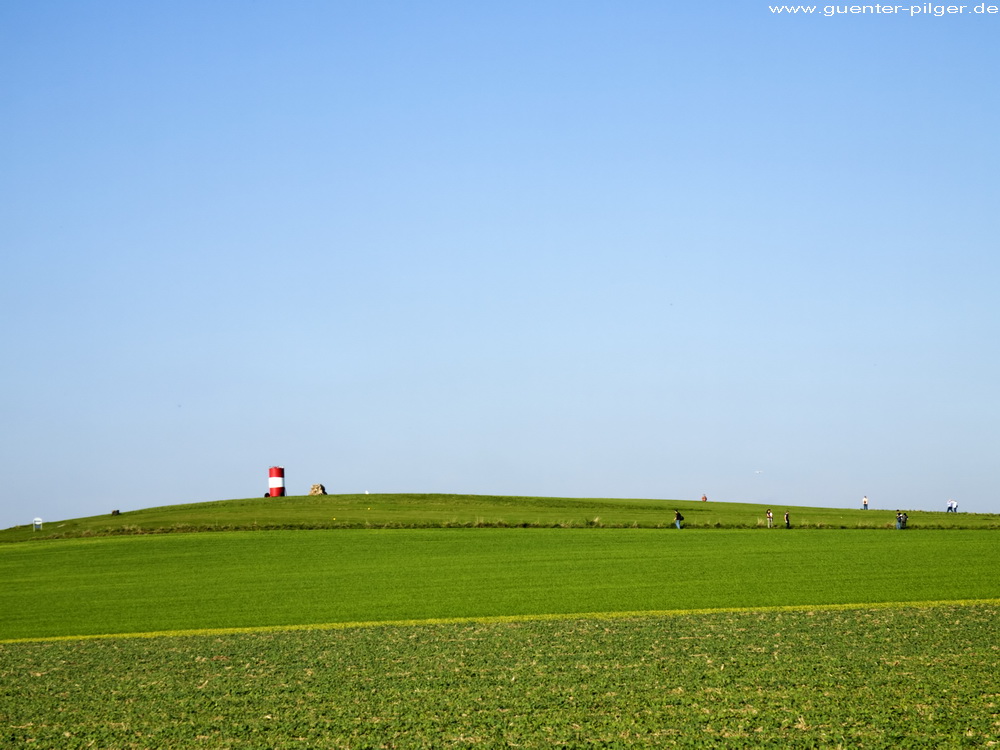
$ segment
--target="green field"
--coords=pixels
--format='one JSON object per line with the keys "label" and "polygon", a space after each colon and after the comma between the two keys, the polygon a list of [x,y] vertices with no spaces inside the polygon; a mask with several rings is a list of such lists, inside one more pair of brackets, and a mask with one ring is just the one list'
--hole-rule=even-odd
{"label": "green field", "polygon": [[[1000,551],[991,516],[911,514],[911,530],[887,529],[875,512],[795,509],[793,529],[763,529],[749,506],[652,501],[461,498],[450,510],[443,498],[422,506],[410,496],[387,498],[378,523],[366,515],[374,496],[263,501],[272,515],[262,522],[258,501],[233,501],[124,513],[117,529],[105,517],[48,524],[44,534],[10,529],[0,551],[0,739],[9,747],[110,748],[207,747],[707,747],[717,745],[795,747],[990,747],[1000,743],[1000,625]],[[340,528],[310,528],[334,503]],[[689,519],[680,532],[669,524],[675,506]],[[216,533],[175,533],[194,526]]]}
{"label": "green field", "polygon": [[0,736],[9,748],[411,748],[596,747],[985,748],[1000,741],[1000,683],[996,674],[998,605],[955,606],[728,613],[608,620],[588,618],[538,622],[377,627],[332,630],[0,645]]}
{"label": "green field", "polygon": [[[784,530],[668,530],[456,529],[293,531],[105,537],[0,546],[0,574],[5,582],[0,598],[0,639],[332,623],[611,612],[982,599],[999,596],[1000,546],[992,532],[962,530],[921,532]],[[963,561],[959,570],[942,561]]]}

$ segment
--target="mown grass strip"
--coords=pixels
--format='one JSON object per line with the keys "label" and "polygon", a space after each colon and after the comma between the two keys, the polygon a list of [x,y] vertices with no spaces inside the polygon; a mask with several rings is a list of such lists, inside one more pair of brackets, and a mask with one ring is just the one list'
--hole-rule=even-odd
{"label": "mown grass strip", "polygon": [[116,639],[147,639],[200,636],[223,636],[243,634],[288,633],[303,631],[345,630],[388,627],[412,627],[444,625],[525,623],[570,620],[617,620],[643,618],[662,618],[717,614],[840,611],[990,605],[1000,605],[1000,599],[975,599],[908,602],[856,603],[809,605],[792,605],[761,607],[729,607],[670,610],[598,612],[477,617],[434,618],[416,620],[399,620],[321,623],[297,625],[230,628],[209,628],[132,633],[117,633],[55,636],[51,637],[0,639],[0,644],[35,643]]}

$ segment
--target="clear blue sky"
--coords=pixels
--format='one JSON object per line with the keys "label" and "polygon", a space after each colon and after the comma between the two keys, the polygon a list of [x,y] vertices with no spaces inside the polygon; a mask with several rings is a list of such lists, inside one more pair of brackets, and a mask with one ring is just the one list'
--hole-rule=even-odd
{"label": "clear blue sky", "polygon": [[966,511],[1000,512],[1000,366],[998,312],[1000,15],[842,15],[772,14],[766,2],[325,2],[40,2],[0,5],[0,248],[4,257],[2,449],[5,472],[0,527],[175,503],[264,495],[269,465],[285,465],[291,495],[322,481],[330,493],[399,492],[686,498],[842,507],[942,509],[951,497]]}

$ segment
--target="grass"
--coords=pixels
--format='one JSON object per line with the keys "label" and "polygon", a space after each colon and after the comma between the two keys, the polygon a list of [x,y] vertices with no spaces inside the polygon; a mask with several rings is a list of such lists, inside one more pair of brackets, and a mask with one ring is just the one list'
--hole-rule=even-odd
{"label": "grass", "polygon": [[451,529],[302,531],[95,538],[0,546],[0,639],[355,622],[780,606],[980,599],[1000,597],[995,571],[1000,567],[1000,547],[991,533],[979,531],[872,531],[841,533],[813,530],[733,531],[668,530]]}
{"label": "grass", "polygon": [[[37,533],[29,524],[0,531],[0,542],[7,542],[109,535],[203,531],[356,528],[536,527],[543,528],[663,528],[672,525],[674,508],[682,511],[687,528],[764,528],[766,506],[762,504],[701,502],[686,500],[557,498],[414,494],[362,495],[364,494],[241,499],[161,507],[45,523]],[[870,529],[893,528],[896,509],[870,511],[774,505],[775,523],[781,527],[784,510],[789,510],[794,528]],[[1000,515],[909,511],[911,529],[947,528],[1000,529]]]}
{"label": "grass", "polygon": [[536,622],[363,628],[343,630],[0,645],[0,734],[7,747],[206,748],[475,748],[624,747],[952,748],[996,746],[1000,721],[1000,683],[996,677],[998,605],[983,605],[705,614],[620,620],[572,619]]}
{"label": "grass", "polygon": [[[41,533],[22,526],[0,534],[0,642],[0,739],[6,747],[394,748],[607,747],[992,747],[1000,743],[1000,682],[997,678],[1000,546],[995,541],[996,516],[910,512],[910,531],[893,530],[893,512],[792,508],[793,529],[764,530],[763,506],[675,501],[396,495],[224,501],[49,523]],[[688,518],[682,532],[671,527],[675,506]]]}

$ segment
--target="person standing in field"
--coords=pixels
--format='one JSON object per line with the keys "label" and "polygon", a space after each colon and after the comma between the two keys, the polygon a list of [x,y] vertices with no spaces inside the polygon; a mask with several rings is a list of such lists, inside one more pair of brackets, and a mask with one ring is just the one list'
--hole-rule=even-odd
{"label": "person standing in field", "polygon": [[896,518],[896,528],[897,530],[902,528],[902,516],[901,512],[897,509]]}
{"label": "person standing in field", "polygon": [[868,500],[867,496],[864,496],[862,501],[863,509],[863,510],[867,510],[868,508]]}
{"label": "person standing in field", "polygon": [[786,529],[790,528],[790,521],[789,512],[785,511],[784,515],[784,519],[785,527]]}
{"label": "person standing in field", "polygon": [[677,510],[675,510],[675,524],[677,529],[681,529],[681,523],[684,519],[683,515]]}
{"label": "person standing in field", "polygon": [[771,509],[767,509],[766,513],[767,523],[767,528],[773,528],[773,514]]}

